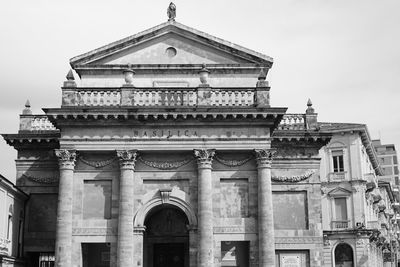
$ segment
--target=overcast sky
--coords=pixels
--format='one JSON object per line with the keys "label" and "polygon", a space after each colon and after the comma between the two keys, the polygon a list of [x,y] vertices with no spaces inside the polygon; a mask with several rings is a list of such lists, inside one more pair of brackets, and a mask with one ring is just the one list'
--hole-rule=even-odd
{"label": "overcast sky", "polygon": [[[395,143],[400,150],[400,0],[281,0],[277,1],[263,0],[240,1],[230,0],[208,0],[198,1],[176,0],[178,22],[273,57],[275,62],[268,76],[271,86],[271,106],[287,106],[290,113],[300,113],[305,111],[307,99],[311,98],[320,121],[366,123],[373,138],[381,138],[383,143]],[[69,59],[75,56],[167,21],[166,10],[170,1],[164,0],[140,1],[110,0],[33,0],[9,1],[0,8],[0,109],[1,133],[17,133],[19,116],[26,100],[30,100],[34,113],[41,113],[42,107],[59,107],[61,100],[61,86],[69,69]],[[12,180],[15,176],[15,151],[0,140],[0,173]]]}

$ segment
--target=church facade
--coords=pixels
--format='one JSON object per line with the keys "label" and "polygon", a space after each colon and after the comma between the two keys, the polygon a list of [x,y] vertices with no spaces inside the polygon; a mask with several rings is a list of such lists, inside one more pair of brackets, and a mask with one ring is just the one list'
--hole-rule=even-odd
{"label": "church facade", "polygon": [[55,260],[55,266],[136,266],[140,267],[191,266],[323,266],[324,244],[321,198],[320,149],[330,141],[331,134],[320,129],[311,101],[305,114],[286,114],[287,107],[272,107],[269,94],[270,88],[266,78],[273,62],[272,58],[188,27],[171,19],[163,24],[71,59],[72,69],[62,87],[62,103],[60,108],[44,108],[45,115],[33,115],[28,104],[20,118],[20,131],[16,134],[3,135],[7,142],[18,150],[17,167],[17,186],[29,195],[25,216],[24,235],[24,254],[28,266],[48,266]]}

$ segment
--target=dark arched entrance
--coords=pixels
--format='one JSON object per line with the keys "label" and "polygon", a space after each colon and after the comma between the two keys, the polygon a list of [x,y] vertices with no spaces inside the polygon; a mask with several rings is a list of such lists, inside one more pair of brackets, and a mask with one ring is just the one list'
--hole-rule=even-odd
{"label": "dark arched entrance", "polygon": [[164,205],[159,206],[150,211],[145,220],[146,230],[144,234],[144,267],[189,267],[189,249],[188,220],[184,212],[177,208],[171,205],[164,204]]}
{"label": "dark arched entrance", "polygon": [[338,244],[335,249],[335,267],[352,267],[354,266],[353,261],[353,250],[350,245],[349,245],[345,243],[340,243],[342,244]]}

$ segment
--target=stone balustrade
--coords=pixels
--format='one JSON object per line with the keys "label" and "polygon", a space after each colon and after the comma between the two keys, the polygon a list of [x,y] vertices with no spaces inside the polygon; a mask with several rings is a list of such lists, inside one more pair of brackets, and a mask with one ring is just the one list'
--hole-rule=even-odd
{"label": "stone balustrade", "polygon": [[29,114],[27,115],[20,115],[20,125],[19,130],[22,131],[55,131],[57,130],[54,126],[48,119],[46,115],[33,115]]}
{"label": "stone balustrade", "polygon": [[11,241],[7,239],[1,238],[0,239],[0,255],[7,255],[9,254]]}
{"label": "stone balustrade", "polygon": [[278,127],[279,130],[304,130],[306,129],[305,116],[307,115],[303,114],[285,114],[282,119]]}
{"label": "stone balustrade", "polygon": [[340,220],[342,221],[331,221],[331,225],[332,229],[348,229],[349,227],[349,221],[345,220],[346,221]]}
{"label": "stone balustrade", "polygon": [[139,107],[143,106],[147,107],[184,106],[202,106],[223,107],[238,106],[249,107],[253,106],[264,107],[269,107],[269,90],[261,91],[256,88],[191,88],[187,87],[183,88],[139,88],[126,86],[118,88],[63,88],[62,103],[62,107],[90,107],[94,106],[103,107],[132,106]]}

